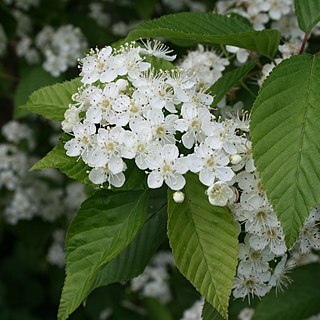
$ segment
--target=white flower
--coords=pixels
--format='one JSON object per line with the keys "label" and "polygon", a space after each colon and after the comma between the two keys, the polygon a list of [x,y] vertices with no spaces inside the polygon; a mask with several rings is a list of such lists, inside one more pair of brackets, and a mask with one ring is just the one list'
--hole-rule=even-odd
{"label": "white flower", "polygon": [[224,182],[230,181],[233,177],[234,173],[230,167],[228,167],[229,159],[223,151],[218,151],[211,149],[206,143],[202,143],[196,147],[194,153],[187,156],[189,170],[195,173],[199,173],[199,178],[202,183],[207,186],[211,186],[217,179]]}
{"label": "white flower", "polygon": [[89,174],[89,178],[94,184],[101,185],[106,182],[108,182],[109,186],[120,187],[124,184],[125,180],[125,177],[122,171],[116,174],[114,174],[107,168],[109,167],[104,167],[102,168],[95,168],[91,170]]}
{"label": "white flower", "polygon": [[255,250],[250,246],[249,241],[249,235],[247,234],[245,238],[244,243],[239,243],[239,258],[240,262],[238,266],[238,274],[248,275],[254,272],[260,273],[265,272],[269,270],[269,266],[268,261],[273,260],[274,256],[268,249],[260,250]]}
{"label": "white flower", "polygon": [[234,195],[232,190],[226,183],[219,181],[210,186],[206,191],[207,196],[208,194],[209,201],[212,205],[217,206],[224,206],[232,199]]}
{"label": "white flower", "polygon": [[227,45],[226,48],[227,51],[231,53],[236,53],[236,57],[238,61],[242,64],[246,62],[249,56],[249,52],[247,50],[232,46]]}
{"label": "white flower", "polygon": [[117,174],[125,170],[125,164],[121,157],[124,133],[125,133],[124,129],[119,127],[114,127],[109,130],[102,128],[98,129],[98,133],[95,137],[94,147],[90,154],[87,158],[87,163],[92,167],[102,167],[107,166],[111,173]]}
{"label": "white flower", "polygon": [[286,288],[288,284],[292,282],[292,280],[288,277],[287,272],[288,274],[289,268],[287,262],[287,255],[285,254],[280,261],[276,266],[271,277],[269,281],[269,285],[273,287],[276,287],[276,291],[281,290],[279,291],[283,291],[285,286]]}
{"label": "white flower", "polygon": [[152,171],[148,176],[147,183],[150,188],[160,188],[164,182],[173,190],[179,190],[183,188],[186,182],[183,174],[187,172],[187,167],[183,158],[179,158],[179,152],[178,148],[174,145],[170,145],[166,144],[161,148],[157,148],[152,158],[149,156],[149,167]]}
{"label": "white flower", "polygon": [[262,273],[242,274],[238,274],[234,282],[233,289],[233,296],[236,298],[243,298],[248,297],[249,301],[251,297],[255,295],[259,297],[263,297],[266,293],[270,291],[270,287],[267,283],[269,280],[271,275],[270,272],[264,272]]}
{"label": "white flower", "polygon": [[309,217],[306,220],[304,225],[301,230],[299,235],[298,242],[299,247],[302,254],[311,252],[311,249],[315,249],[319,250],[320,248],[320,233],[319,229],[320,221],[320,208],[318,205],[318,207],[312,210]]}
{"label": "white flower", "polygon": [[269,248],[270,252],[274,253],[276,256],[280,256],[284,254],[287,250],[284,239],[284,235],[281,227],[280,226],[276,227],[268,228],[260,234],[258,234],[250,235],[249,242],[253,249],[257,250],[261,250],[267,247]]}
{"label": "white flower", "polygon": [[205,141],[206,136],[202,129],[203,123],[211,121],[213,117],[207,109],[203,108],[194,108],[183,105],[181,109],[181,114],[183,118],[176,120],[175,125],[177,130],[181,132],[186,132],[182,136],[182,143],[186,148],[191,149],[196,142],[200,143]]}
{"label": "white flower", "polygon": [[65,143],[64,147],[66,150],[66,154],[69,156],[73,157],[77,156],[81,156],[85,158],[88,154],[88,152],[91,147],[92,138],[96,131],[96,127],[91,123],[87,122],[83,123],[79,123],[74,126],[73,129],[74,138]]}
{"label": "white flower", "polygon": [[181,62],[179,66],[190,74],[194,74],[198,83],[196,87],[206,89],[212,85],[222,76],[222,72],[224,71],[226,66],[229,65],[228,59],[220,57],[213,51],[206,50],[202,45],[198,45],[197,50],[191,51],[188,54]]}
{"label": "white flower", "polygon": [[151,55],[155,56],[155,57],[164,59],[168,61],[173,61],[176,57],[176,55],[171,56],[167,55],[173,52],[173,51],[174,50],[170,49],[165,45],[159,41],[155,40],[151,41],[152,40],[148,39],[147,38],[146,43],[142,41],[145,47],[140,49],[140,52],[144,54]]}
{"label": "white flower", "polygon": [[238,316],[239,320],[251,320],[254,314],[254,309],[250,308],[246,308],[242,309]]}

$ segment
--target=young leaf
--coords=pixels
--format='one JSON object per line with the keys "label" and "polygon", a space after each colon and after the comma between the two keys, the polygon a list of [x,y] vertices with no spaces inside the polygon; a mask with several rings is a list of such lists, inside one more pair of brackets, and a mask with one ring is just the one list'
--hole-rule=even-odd
{"label": "young leaf", "polygon": [[150,195],[149,210],[149,217],[141,230],[131,244],[116,257],[101,268],[98,272],[92,286],[91,291],[99,287],[108,285],[112,283],[126,281],[141,274],[154,253],[166,236],[166,199],[153,199],[151,191]]}
{"label": "young leaf", "polygon": [[320,121],[320,80],[319,76],[320,70],[320,56],[301,55],[292,57],[279,64],[265,81],[253,106],[251,122],[251,132],[253,144],[253,157],[269,199],[278,215],[285,232],[287,244],[290,248],[298,236],[299,232],[310,212],[320,201],[320,168],[319,164],[320,154],[319,125]]}
{"label": "young leaf", "polygon": [[170,243],[177,266],[181,272],[195,287],[218,311],[226,320],[228,317],[228,308],[229,298],[231,291],[236,270],[238,251],[238,230],[235,222],[228,210],[224,207],[215,207],[210,204],[205,193],[205,188],[199,181],[196,175],[191,174],[187,176],[187,182],[184,190],[185,194],[185,199],[183,203],[177,203],[173,201],[172,196],[173,192],[171,190],[168,195],[168,234]]}
{"label": "young leaf", "polygon": [[163,37],[169,39],[176,39],[193,40],[204,43],[212,43],[236,46],[257,52],[268,57],[273,57],[277,50],[280,39],[280,33],[276,30],[271,30],[255,31],[246,23],[239,19],[234,17],[227,17],[212,13],[206,13],[186,12],[184,13],[170,14],[141,24],[129,33],[125,41],[130,41],[142,38],[155,37]]}
{"label": "young leaf", "polygon": [[300,267],[290,272],[289,277],[294,281],[282,292],[277,293],[274,289],[264,297],[258,305],[253,316],[253,320],[270,320],[274,319],[289,320],[297,320],[306,319],[320,312],[319,296],[320,296],[320,264],[312,264]]}
{"label": "young leaf", "polygon": [[299,27],[305,32],[308,34],[317,23],[320,19],[320,1],[318,0],[295,0],[295,10],[298,20]]}
{"label": "young leaf", "polygon": [[42,88],[38,90],[31,94],[27,102],[23,107],[25,109],[30,111],[41,115],[48,119],[62,121],[64,118],[64,114],[70,103],[72,103],[72,95],[77,92],[78,88],[82,85],[79,78],[75,78],[75,79],[61,83],[56,84]]}
{"label": "young leaf", "polygon": [[206,301],[205,301],[203,306],[202,313],[202,320],[223,320],[223,319],[216,309],[209,303]]}
{"label": "young leaf", "polygon": [[217,105],[222,99],[225,95],[227,93],[240,81],[241,81],[244,76],[251,70],[254,68],[255,64],[254,62],[250,62],[240,67],[226,73],[219,79],[208,89],[208,93],[209,93],[214,96],[213,106]]}
{"label": "young leaf", "polygon": [[71,223],[67,234],[66,245],[67,256],[66,257],[66,277],[61,298],[58,315],[58,320],[65,320],[81,303],[86,298],[101,267],[118,255],[122,250],[130,244],[144,223],[148,207],[148,195],[147,191],[114,192],[102,190],[93,195],[83,203],[78,213]]}

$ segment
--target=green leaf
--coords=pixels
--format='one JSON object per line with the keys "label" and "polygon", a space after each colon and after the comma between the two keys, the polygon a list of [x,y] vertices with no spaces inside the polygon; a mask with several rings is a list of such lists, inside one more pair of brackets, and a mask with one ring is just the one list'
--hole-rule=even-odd
{"label": "green leaf", "polygon": [[223,319],[219,313],[211,304],[206,301],[205,301],[203,306],[202,313],[202,320],[223,320]]}
{"label": "green leaf", "polygon": [[41,115],[51,120],[55,120],[62,121],[64,118],[64,114],[70,103],[72,103],[72,95],[77,92],[78,89],[81,85],[80,78],[76,78],[74,79],[63,83],[55,84],[51,86],[47,86],[38,90],[31,94],[26,104],[22,107],[27,110]]}
{"label": "green leaf", "polygon": [[240,67],[226,73],[219,79],[208,89],[208,93],[209,93],[214,96],[213,106],[217,105],[228,92],[240,81],[246,76],[248,72],[254,68],[255,64],[256,63],[252,62],[244,65]]}
{"label": "green leaf", "polygon": [[271,30],[255,31],[247,24],[240,19],[233,17],[227,17],[212,13],[206,13],[186,12],[163,16],[157,19],[145,22],[141,24],[129,33],[125,41],[130,41],[142,38],[157,37],[163,37],[169,39],[173,39],[196,40],[194,41],[210,44],[219,44],[236,46],[257,52],[266,56],[270,57],[274,56],[277,50],[280,39],[280,33],[276,30]]}
{"label": "green leaf", "polygon": [[253,320],[272,320],[276,319],[287,320],[297,320],[306,319],[320,312],[319,296],[320,296],[320,264],[311,264],[294,269],[289,275],[293,282],[287,289],[280,293],[273,290],[264,297],[258,305],[253,316]]}
{"label": "green leaf", "polygon": [[15,104],[14,113],[14,117],[19,118],[24,116],[28,114],[28,111],[24,108],[17,108],[25,104],[26,104],[28,97],[36,90],[44,86],[52,85],[53,84],[62,81],[62,77],[57,77],[59,78],[54,77],[49,73],[44,70],[40,65],[36,67],[32,66],[27,68],[27,69],[23,74],[14,94],[14,106]]}
{"label": "green leaf", "polygon": [[173,320],[173,318],[166,306],[166,305],[161,303],[158,299],[150,297],[148,297],[144,299],[143,304],[146,310],[148,315],[148,319],[157,320]]}
{"label": "green leaf", "polygon": [[309,33],[312,29],[320,20],[320,1],[318,0],[295,0],[295,10],[298,21],[299,26],[304,32]]}
{"label": "green leaf", "polygon": [[156,69],[157,70],[166,70],[170,71],[176,69],[176,66],[172,63],[162,58],[158,58],[153,56],[147,55],[145,57],[145,61],[151,63],[152,67]]}
{"label": "green leaf", "polygon": [[72,179],[78,180],[86,184],[95,185],[89,180],[87,171],[91,169],[90,167],[85,164],[82,160],[75,157],[70,157],[66,155],[66,151],[64,147],[65,142],[69,140],[70,137],[66,134],[63,134],[55,147],[44,157],[32,166],[31,170],[42,170],[50,168],[57,168],[63,173],[67,176]]}
{"label": "green leaf", "polygon": [[123,250],[120,254],[101,268],[98,273],[92,285],[91,291],[96,288],[108,285],[112,283],[126,281],[137,276],[142,273],[152,256],[156,250],[166,237],[166,199],[161,198],[159,199],[154,198],[155,191],[150,193],[149,212],[149,217],[141,230],[136,237],[127,248]]}
{"label": "green leaf", "polygon": [[320,120],[320,80],[319,76],[320,70],[320,56],[301,55],[292,57],[279,64],[265,81],[254,104],[251,120],[251,133],[253,144],[253,156],[268,197],[277,213],[285,232],[288,247],[291,247],[310,212],[320,201],[320,168],[319,164],[320,154],[319,126]]}
{"label": "green leaf", "polygon": [[185,198],[184,202],[179,204],[173,201],[171,190],[168,195],[168,234],[174,257],[178,268],[181,272],[195,287],[219,312],[226,320],[228,317],[228,308],[229,298],[231,291],[236,270],[238,253],[238,231],[237,226],[230,212],[224,207],[215,207],[210,204],[205,193],[205,188],[199,181],[196,175],[191,174],[187,176],[187,182],[184,190],[185,194]]}
{"label": "green leaf", "polygon": [[58,315],[58,320],[65,320],[81,303],[86,298],[90,291],[93,282],[100,268],[119,254],[123,249],[129,245],[143,225],[146,215],[148,207],[148,195],[147,191],[113,192],[103,190],[95,194],[86,200],[82,205],[78,213],[71,223],[67,234],[66,245],[67,256],[66,257],[66,277],[61,298]]}

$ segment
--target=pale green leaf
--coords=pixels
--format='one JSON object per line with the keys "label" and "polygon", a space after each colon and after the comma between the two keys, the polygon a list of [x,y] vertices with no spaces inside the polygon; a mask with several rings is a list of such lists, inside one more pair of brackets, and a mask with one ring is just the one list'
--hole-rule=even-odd
{"label": "pale green leaf", "polygon": [[207,91],[213,96],[214,96],[214,100],[212,106],[213,106],[217,105],[228,92],[239,82],[248,74],[248,72],[254,68],[255,64],[256,63],[252,62],[244,65],[240,67],[226,73],[211,86]]}
{"label": "pale green leaf", "polygon": [[233,17],[227,17],[212,13],[206,13],[187,12],[163,16],[157,19],[145,22],[141,24],[129,33],[125,41],[130,41],[142,38],[150,38],[161,37],[169,39],[173,39],[196,40],[194,41],[210,44],[219,44],[236,46],[257,52],[266,56],[271,57],[276,53],[280,39],[280,33],[276,30],[269,30],[255,31],[247,24],[240,19]]}
{"label": "pale green leaf", "polygon": [[81,85],[80,78],[75,78],[75,79],[61,83],[56,84],[42,88],[32,93],[29,98],[27,102],[23,107],[27,110],[41,115],[48,119],[62,121],[64,118],[64,113],[68,108],[70,103],[72,103],[72,95],[77,92],[78,89]]}
{"label": "pale green leaf", "polygon": [[291,57],[277,66],[265,81],[254,104],[251,121],[251,133],[253,144],[253,156],[267,194],[283,226],[288,246],[291,247],[310,212],[320,201],[320,168],[319,164],[320,154],[319,126],[320,120],[320,56],[301,55]]}
{"label": "pale green leaf", "polygon": [[273,320],[277,319],[286,320],[297,320],[306,319],[312,316],[320,313],[320,306],[319,302],[320,292],[320,264],[312,264],[296,268],[287,275],[294,281],[282,292],[277,293],[274,289],[264,297],[258,305],[253,316],[253,320]]}
{"label": "pale green leaf", "polygon": [[219,313],[211,304],[206,301],[205,301],[203,306],[202,313],[202,320],[223,320],[223,319]]}
{"label": "pale green leaf", "polygon": [[295,0],[295,9],[296,15],[298,19],[299,26],[304,32],[309,33],[312,29],[320,20],[320,0]]}
{"label": "pale green leaf", "polygon": [[102,190],[93,195],[83,203],[78,213],[71,223],[67,234],[66,245],[66,277],[61,298],[58,315],[58,320],[65,320],[81,303],[86,298],[101,267],[118,255],[121,251],[129,245],[143,225],[147,213],[148,205],[148,191],[115,192]]}
{"label": "pale green leaf", "polygon": [[187,182],[184,190],[185,194],[185,199],[183,203],[177,203],[172,200],[172,190],[168,195],[168,234],[174,257],[178,268],[181,272],[194,286],[219,312],[226,320],[228,317],[228,310],[229,298],[231,291],[236,270],[238,253],[238,231],[237,226],[230,212],[224,207],[215,207],[210,204],[205,193],[205,188],[199,181],[197,175],[189,174],[187,177]]}
{"label": "pale green leaf", "polygon": [[92,290],[99,287],[108,285],[112,283],[126,281],[141,274],[154,253],[166,236],[166,199],[162,197],[158,199],[153,196],[159,192],[155,191],[152,191],[150,195],[149,209],[148,218],[141,230],[129,246],[116,257],[101,268],[92,284]]}

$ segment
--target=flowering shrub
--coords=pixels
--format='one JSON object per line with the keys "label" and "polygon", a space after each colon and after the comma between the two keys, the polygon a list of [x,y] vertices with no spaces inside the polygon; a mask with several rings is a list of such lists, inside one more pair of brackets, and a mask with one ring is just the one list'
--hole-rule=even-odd
{"label": "flowering shrub", "polygon": [[[40,173],[31,191],[25,187],[25,173],[30,161],[20,153],[16,146],[3,144],[0,154],[4,160],[0,168],[0,185],[13,200],[4,208],[4,218],[11,224],[38,214],[37,206],[54,197],[58,203],[51,202],[42,218],[54,220],[75,209],[85,197],[84,185],[91,191],[70,223],[66,236],[66,273],[57,319],[66,320],[96,288],[118,282],[129,281],[128,292],[143,300],[147,309],[157,308],[153,316],[171,319],[170,306],[179,295],[170,280],[175,266],[203,297],[173,319],[306,319],[320,312],[318,304],[319,280],[320,220],[320,166],[320,144],[316,137],[320,118],[319,91],[318,22],[320,18],[320,3],[313,1],[267,0],[216,1],[216,13],[192,12],[176,13],[145,22],[122,32],[127,37],[113,44],[90,50],[81,57],[88,44],[80,30],[68,25],[55,29],[46,26],[32,41],[25,37],[16,47],[17,53],[21,52],[29,63],[37,61],[38,51],[27,50],[33,41],[45,58],[43,68],[58,77],[78,60],[79,78],[45,87],[32,93],[21,110],[35,112],[50,120],[60,120],[63,133],[53,150],[33,165],[32,170],[57,168],[68,177],[81,182],[64,184],[62,189],[46,188]],[[59,266],[64,266],[63,229],[56,229],[47,256],[48,261]],[[12,143],[25,139],[31,148],[35,147],[30,129],[26,127],[22,136],[13,121],[2,128],[2,135]],[[102,10],[102,3],[90,3],[89,14],[101,28],[110,25],[110,16],[98,13]],[[144,310],[128,301],[124,305],[143,316]],[[167,237],[172,252],[157,251]],[[182,5],[195,9],[201,9],[188,0]],[[113,312],[107,308],[100,318],[108,318]],[[39,196],[33,200],[31,194],[36,192]],[[38,6],[34,0],[29,6]]]}

